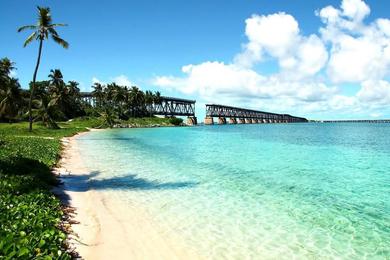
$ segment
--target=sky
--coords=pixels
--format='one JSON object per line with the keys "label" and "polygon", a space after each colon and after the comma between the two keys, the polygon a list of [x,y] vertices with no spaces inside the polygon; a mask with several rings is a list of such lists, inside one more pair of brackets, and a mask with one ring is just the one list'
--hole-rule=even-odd
{"label": "sky", "polygon": [[310,119],[335,119],[390,118],[390,12],[390,2],[386,0],[236,0],[208,0],[186,1],[173,0],[149,1],[92,1],[86,0],[50,1],[0,0],[0,57],[7,57],[16,63],[17,70],[13,74],[25,89],[31,81],[39,45],[35,42],[23,49],[23,43],[29,32],[17,33],[17,27],[36,23],[36,6],[49,6],[55,23],[68,23],[67,27],[58,28],[58,33],[71,44],[67,51],[49,40],[45,44],[37,80],[45,80],[51,69],[61,69],[65,79],[78,81],[82,91],[90,91],[94,82],[115,82],[121,85],[136,85],[145,90],[159,91],[164,95],[197,100],[196,112],[200,122],[205,114],[204,104],[214,103],[306,117]]}

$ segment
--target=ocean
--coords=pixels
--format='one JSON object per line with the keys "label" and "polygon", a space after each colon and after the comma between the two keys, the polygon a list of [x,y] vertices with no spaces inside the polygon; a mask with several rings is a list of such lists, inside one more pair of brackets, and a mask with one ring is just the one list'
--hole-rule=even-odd
{"label": "ocean", "polygon": [[212,259],[390,259],[390,124],[350,123],[300,123],[296,124],[269,124],[225,125],[138,129],[115,129],[88,133],[77,139],[83,161],[91,172],[89,182],[91,189],[99,190],[120,200],[125,205],[144,208],[163,229],[175,233],[200,255]]}

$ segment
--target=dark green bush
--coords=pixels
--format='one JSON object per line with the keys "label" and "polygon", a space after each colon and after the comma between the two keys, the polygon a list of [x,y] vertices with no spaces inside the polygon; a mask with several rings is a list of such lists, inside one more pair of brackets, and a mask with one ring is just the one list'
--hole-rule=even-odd
{"label": "dark green bush", "polygon": [[[22,130],[17,127],[21,126],[17,124],[12,126],[1,124],[0,129],[0,259],[70,259],[70,255],[64,250],[65,233],[58,228],[62,214],[60,202],[51,192],[50,187],[58,182],[51,172],[51,167],[55,165],[59,157],[61,147],[59,138],[53,137],[46,137],[50,132],[61,136],[57,130],[51,130],[36,128],[34,133],[28,135]],[[62,135],[68,135],[69,131],[61,131]]]}
{"label": "dark green bush", "polygon": [[182,124],[183,122],[183,120],[184,119],[180,118],[173,117],[169,119],[169,122],[174,125],[177,126]]}

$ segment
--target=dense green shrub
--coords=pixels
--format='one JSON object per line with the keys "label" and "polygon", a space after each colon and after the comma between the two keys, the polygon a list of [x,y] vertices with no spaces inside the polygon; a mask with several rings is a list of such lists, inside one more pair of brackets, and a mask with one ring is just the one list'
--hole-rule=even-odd
{"label": "dense green shrub", "polygon": [[73,123],[65,123],[70,127],[57,130],[50,130],[38,125],[31,134],[27,132],[26,123],[12,124],[0,124],[0,259],[70,259],[70,255],[64,250],[65,233],[58,228],[62,215],[60,201],[51,193],[50,188],[58,182],[50,170],[57,162],[61,150],[60,137],[73,134],[86,128],[78,128],[77,122]]}
{"label": "dense green shrub", "polygon": [[173,118],[170,118],[169,122],[174,125],[177,126],[182,124],[183,123],[183,119],[181,118],[171,117]]}

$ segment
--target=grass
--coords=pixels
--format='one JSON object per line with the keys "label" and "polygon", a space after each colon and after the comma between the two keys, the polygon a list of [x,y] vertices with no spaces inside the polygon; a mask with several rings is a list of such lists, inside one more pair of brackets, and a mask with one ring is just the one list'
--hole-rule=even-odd
{"label": "grass", "polygon": [[[52,186],[57,184],[57,180],[51,172],[52,167],[57,164],[61,151],[61,138],[85,131],[89,128],[100,127],[103,123],[99,118],[86,117],[59,123],[60,129],[48,129],[40,123],[35,123],[32,132],[28,132],[28,122],[9,124],[0,122],[0,259],[70,259],[71,257],[66,251],[65,241],[66,235],[59,227],[63,214],[60,201],[50,191]],[[175,124],[170,119],[164,118],[149,117],[147,118],[134,118],[121,122],[137,127],[157,125],[166,126]]]}
{"label": "grass", "polygon": [[[165,126],[170,126],[174,125],[172,120],[175,118],[169,118],[149,117],[144,117],[142,118],[131,118],[125,121],[123,121],[120,123],[130,125],[134,127],[149,127],[154,125]],[[182,121],[181,119],[176,119],[175,117],[176,121],[173,122],[177,122],[179,120],[181,123]]]}
{"label": "grass", "polygon": [[65,252],[64,242],[67,235],[57,227],[63,215],[60,202],[50,191],[51,187],[58,182],[51,172],[51,168],[57,163],[61,150],[60,138],[70,136],[82,131],[87,131],[86,127],[93,127],[100,123],[96,119],[78,119],[71,122],[60,123],[61,129],[54,130],[46,128],[39,123],[35,124],[32,133],[28,132],[28,123],[0,124],[0,258],[11,259],[19,258],[26,259],[36,258],[49,259],[55,258],[60,259],[70,259],[70,255]]}

